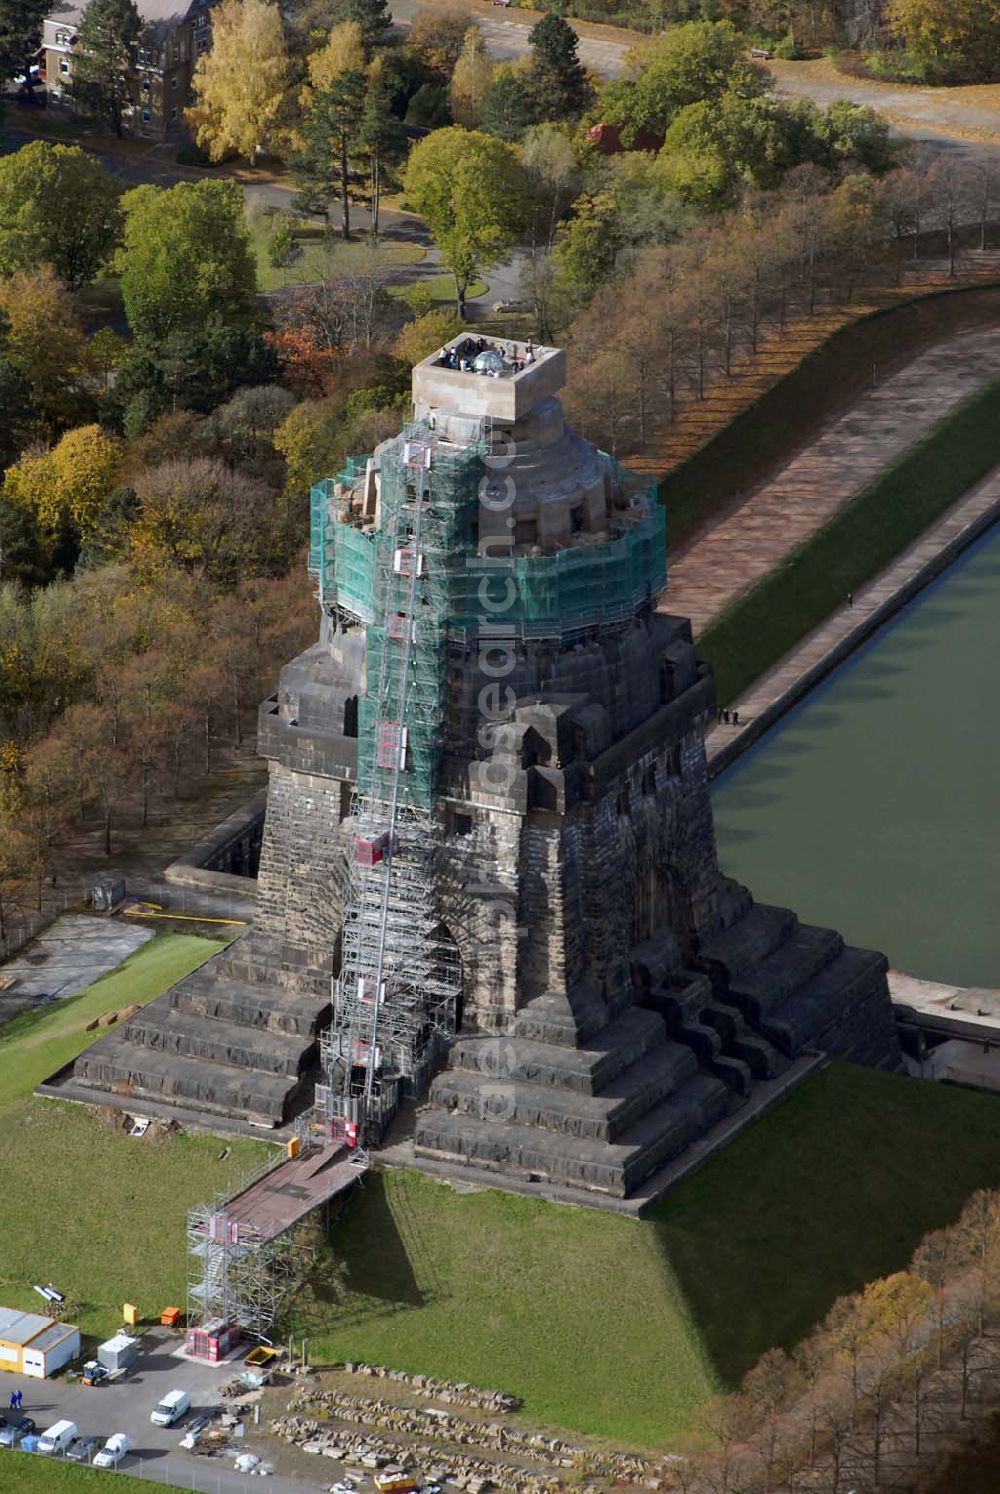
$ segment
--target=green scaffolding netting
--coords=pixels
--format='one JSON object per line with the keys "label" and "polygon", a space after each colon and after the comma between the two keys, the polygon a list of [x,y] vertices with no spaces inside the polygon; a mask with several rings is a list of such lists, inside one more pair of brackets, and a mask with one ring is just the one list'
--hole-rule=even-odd
{"label": "green scaffolding netting", "polygon": [[[380,454],[380,528],[365,531],[335,515],[335,485],[349,486],[365,469],[366,457],[351,458],[337,478],[323,480],[311,489],[309,562],[324,604],[342,607],[365,622],[368,695],[359,702],[358,784],[362,792],[382,796],[391,781],[391,771],[377,765],[379,723],[396,722],[407,727],[406,772],[400,789],[405,803],[430,804],[440,759],[445,703],[445,632],[500,624],[512,637],[554,637],[625,619],[665,586],[665,512],[650,492],[634,495],[620,533],[604,541],[582,541],[550,555],[485,558],[477,554],[474,536],[487,451],[477,446],[449,449],[434,445],[432,467],[423,471],[406,464],[404,453],[407,440],[432,439],[426,428],[417,427],[388,444]],[[393,572],[394,553],[411,539],[418,524],[424,571],[417,581],[415,615],[408,619],[410,580]],[[412,629],[406,682],[401,676],[407,624]],[[628,475],[613,462],[618,477]]]}

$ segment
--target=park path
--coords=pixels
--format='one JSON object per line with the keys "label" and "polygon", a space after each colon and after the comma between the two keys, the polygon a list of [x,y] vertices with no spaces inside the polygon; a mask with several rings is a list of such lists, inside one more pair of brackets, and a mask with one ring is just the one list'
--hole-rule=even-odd
{"label": "park path", "polygon": [[706,531],[668,563],[668,583],[662,610],[690,618],[696,636],[731,603],[781,562],[850,499],[968,395],[1000,375],[1000,327],[958,335],[927,350],[875,388],[769,479],[751,490],[740,507]]}

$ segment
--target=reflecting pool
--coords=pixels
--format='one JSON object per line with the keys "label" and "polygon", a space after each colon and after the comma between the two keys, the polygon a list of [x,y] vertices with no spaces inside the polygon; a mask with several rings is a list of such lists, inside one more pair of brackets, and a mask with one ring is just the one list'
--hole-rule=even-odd
{"label": "reflecting pool", "polygon": [[836,926],[850,942],[884,950],[892,964],[922,977],[965,985],[1000,985],[1000,524],[996,526],[715,783],[713,793],[720,859],[724,871],[749,885],[757,899],[792,906],[802,920]]}

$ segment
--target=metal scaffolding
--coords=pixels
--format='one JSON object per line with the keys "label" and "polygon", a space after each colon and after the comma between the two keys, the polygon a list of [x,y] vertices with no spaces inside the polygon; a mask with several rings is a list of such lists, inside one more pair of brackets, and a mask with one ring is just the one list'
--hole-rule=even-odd
{"label": "metal scaffolding", "polygon": [[[460,978],[457,950],[435,916],[432,868],[440,837],[432,812],[443,739],[448,589],[442,581],[468,547],[483,467],[484,443],[446,447],[420,426],[384,448],[379,472],[379,521],[367,531],[350,529],[351,540],[341,546],[341,522],[332,538],[341,553],[341,579],[353,563],[350,543],[367,546],[366,565],[352,570],[356,585],[367,585],[354,619],[366,625],[367,693],[359,703],[358,781],[349,824],[350,873],[346,896],[340,973],[334,983],[334,1016],[320,1043],[325,1082],[317,1087],[317,1106],[333,1133],[356,1138],[358,1162],[363,1164],[404,1092],[417,1092],[429,1077],[444,1042],[454,1033]],[[342,587],[335,600],[350,613],[350,590]]]}
{"label": "metal scaffolding", "polygon": [[302,1265],[302,1252],[296,1248],[290,1231],[271,1239],[250,1223],[233,1219],[226,1213],[224,1198],[189,1211],[187,1229],[188,1282],[187,1289],[187,1323],[191,1325],[219,1318],[228,1324],[237,1323],[249,1334],[267,1342],[282,1305],[296,1284]]}

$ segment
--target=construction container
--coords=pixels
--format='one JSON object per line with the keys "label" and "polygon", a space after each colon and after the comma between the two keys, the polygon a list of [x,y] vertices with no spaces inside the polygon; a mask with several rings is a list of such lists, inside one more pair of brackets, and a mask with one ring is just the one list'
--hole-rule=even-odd
{"label": "construction container", "polygon": [[384,832],[378,836],[369,838],[359,837],[355,839],[354,848],[354,859],[356,864],[368,867],[374,866],[383,860],[390,846],[391,838],[389,832]]}
{"label": "construction container", "polygon": [[188,1329],[185,1345],[186,1352],[198,1358],[214,1363],[223,1360],[238,1343],[241,1334],[240,1325],[229,1323],[220,1318],[208,1320],[200,1326]]}
{"label": "construction container", "polygon": [[125,883],[123,878],[106,875],[96,877],[91,884],[91,903],[95,911],[108,914],[113,913],[125,903]]}
{"label": "construction container", "polygon": [[112,1338],[99,1346],[96,1358],[110,1371],[126,1370],[132,1366],[138,1358],[139,1344],[137,1339],[124,1333],[120,1332]]}
{"label": "construction container", "polygon": [[42,1315],[13,1309],[0,1308],[0,1368],[35,1378],[47,1378],[81,1354],[81,1340],[79,1328],[58,1322]]}

